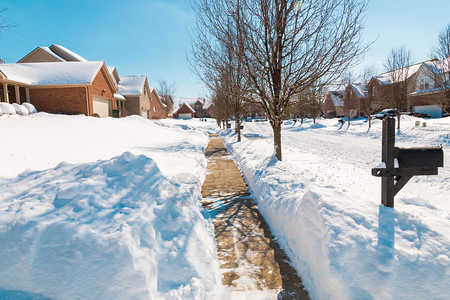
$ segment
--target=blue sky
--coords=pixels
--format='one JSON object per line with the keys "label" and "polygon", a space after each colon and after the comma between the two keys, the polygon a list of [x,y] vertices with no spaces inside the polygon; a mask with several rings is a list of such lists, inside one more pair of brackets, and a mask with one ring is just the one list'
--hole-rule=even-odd
{"label": "blue sky", "polygon": [[[150,85],[157,86],[158,80],[163,79],[176,82],[178,86],[176,96],[181,97],[203,96],[206,92],[201,83],[190,71],[186,62],[186,55],[190,48],[190,39],[189,32],[194,25],[195,19],[188,0],[172,0],[168,1],[150,0],[77,0],[2,0],[0,7],[8,9],[2,14],[8,22],[17,25],[11,30],[3,31],[0,36],[0,56],[8,63],[14,63],[38,46],[49,46],[54,43],[67,47],[89,60],[103,60],[109,65],[116,66],[120,75],[144,74],[148,76]],[[383,70],[383,62],[392,47],[398,47],[404,45],[412,51],[414,61],[422,61],[428,59],[431,46],[435,43],[438,33],[450,20],[450,0],[440,0],[419,1],[413,0],[371,0],[367,13],[367,25],[364,34],[365,41],[376,41],[358,69],[362,69],[364,65],[376,65],[380,74]]]}

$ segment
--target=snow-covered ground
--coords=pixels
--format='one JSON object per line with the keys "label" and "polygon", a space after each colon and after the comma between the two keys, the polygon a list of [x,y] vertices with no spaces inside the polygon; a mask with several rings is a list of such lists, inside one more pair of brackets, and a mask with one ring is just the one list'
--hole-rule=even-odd
{"label": "snow-covered ground", "polygon": [[218,283],[217,260],[212,226],[203,217],[199,199],[206,166],[204,150],[208,141],[207,133],[212,124],[171,121],[155,122],[138,117],[98,119],[81,116],[60,116],[41,113],[29,116],[0,116],[0,299],[28,299],[32,298],[73,299],[201,299],[214,297]]}
{"label": "snow-covered ground", "polygon": [[[235,133],[229,130],[223,135],[230,153],[237,162],[256,198],[260,210],[300,274],[313,299],[449,299],[450,291],[450,184],[450,118],[426,120],[403,116],[401,131],[396,134],[396,145],[402,147],[443,145],[445,166],[439,169],[439,176],[414,176],[395,198],[395,208],[387,208],[381,205],[381,179],[371,176],[371,168],[381,163],[381,121],[375,120],[370,131],[365,120],[353,121],[350,127],[338,123],[336,119],[320,120],[315,125],[308,119],[303,125],[289,121],[285,123],[282,133],[283,149],[283,162],[274,159],[272,131],[268,123],[244,123],[243,142],[235,143]],[[421,121],[420,127],[415,127],[415,121]]]}
{"label": "snow-covered ground", "polygon": [[[217,130],[214,122],[169,120],[151,121],[138,117],[97,119],[80,116],[58,116],[41,113],[29,116],[0,116],[0,298],[28,299],[32,298],[73,299],[219,299],[231,296],[221,287],[212,227],[199,203],[201,185],[206,171],[206,160],[203,152],[208,140],[207,134]],[[414,177],[396,197],[395,209],[380,206],[380,179],[371,176],[371,169],[381,162],[381,122],[376,120],[369,131],[365,121],[354,121],[349,128],[333,119],[313,123],[308,119],[303,125],[286,122],[282,134],[284,161],[274,160],[271,129],[267,123],[244,123],[244,142],[237,144],[232,130],[222,131],[227,147],[241,169],[257,200],[259,208],[300,274],[313,299],[448,299],[450,276],[450,184],[449,158],[437,176]],[[450,119],[425,120],[406,117],[402,121],[402,129],[396,136],[398,146],[424,146],[443,145],[445,156],[450,157]],[[414,127],[415,120],[425,121],[427,126]]]}

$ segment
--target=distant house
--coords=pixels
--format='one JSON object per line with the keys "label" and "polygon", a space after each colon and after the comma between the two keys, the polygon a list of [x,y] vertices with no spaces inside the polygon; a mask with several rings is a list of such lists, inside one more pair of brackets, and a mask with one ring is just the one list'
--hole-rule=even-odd
{"label": "distant house", "polygon": [[139,115],[146,118],[153,119],[161,119],[166,117],[166,106],[162,101],[154,88],[150,89],[147,79],[147,76],[143,75],[133,75],[129,76],[120,76],[119,87],[119,94],[124,96],[126,98],[125,107],[129,114]]}
{"label": "distant house", "polygon": [[173,118],[173,114],[174,104],[172,97],[169,95],[160,95],[160,97],[163,102],[166,106],[166,117],[169,118]]}
{"label": "distant house", "polygon": [[112,110],[116,108],[113,98],[116,91],[113,81],[104,62],[81,62],[75,63],[69,62],[51,63],[30,63],[0,64],[0,98],[2,102],[14,103],[31,102],[37,110],[51,113],[82,114],[90,116],[97,115],[101,117],[111,116]]}
{"label": "distant house", "polygon": [[371,115],[372,109],[368,100],[367,82],[363,83],[353,83],[348,85],[344,91],[342,100],[343,102],[343,108],[344,116],[349,117],[352,119],[358,116],[363,115]]}
{"label": "distant house", "polygon": [[323,108],[325,118],[332,118],[342,116],[344,116],[344,103],[343,99],[344,95],[344,91],[329,91],[326,96]]}
{"label": "distant house", "polygon": [[191,119],[195,117],[195,111],[191,106],[191,105],[187,103],[183,103],[174,114],[175,119],[176,118],[183,119]]}
{"label": "distant house", "polygon": [[189,104],[189,105],[194,111],[194,117],[198,118],[205,117],[209,117],[210,115],[209,111],[210,101],[205,98],[201,97],[198,97],[194,98],[181,98],[179,104],[180,109],[183,104]]}

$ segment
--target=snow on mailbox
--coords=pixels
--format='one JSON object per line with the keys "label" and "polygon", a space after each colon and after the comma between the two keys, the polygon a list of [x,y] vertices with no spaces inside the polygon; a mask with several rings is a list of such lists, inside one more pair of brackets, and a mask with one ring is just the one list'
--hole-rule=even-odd
{"label": "snow on mailbox", "polygon": [[382,163],[376,168],[372,168],[372,176],[382,177],[382,205],[389,207],[394,207],[394,197],[405,185],[413,176],[430,175],[438,175],[438,167],[443,167],[444,161],[443,149],[439,147],[409,148],[401,148],[395,147],[395,118],[388,117],[383,120],[382,145]]}

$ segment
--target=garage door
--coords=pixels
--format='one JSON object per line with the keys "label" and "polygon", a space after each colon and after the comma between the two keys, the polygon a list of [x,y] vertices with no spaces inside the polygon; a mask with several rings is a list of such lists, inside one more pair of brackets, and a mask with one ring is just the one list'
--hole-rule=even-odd
{"label": "garage door", "polygon": [[95,113],[97,114],[101,117],[106,117],[110,116],[111,107],[110,102],[111,101],[107,99],[97,98],[94,97],[93,100],[93,110],[95,115]]}
{"label": "garage door", "polygon": [[413,108],[413,112],[422,113],[422,114],[426,114],[434,118],[440,118],[442,115],[442,109],[440,106],[436,105],[425,105],[423,106],[414,106]]}
{"label": "garage door", "polygon": [[179,118],[182,119],[190,119],[192,118],[192,114],[190,113],[181,113],[180,115],[179,113]]}
{"label": "garage door", "polygon": [[148,118],[148,110],[142,110],[141,112],[141,116],[144,118]]}

